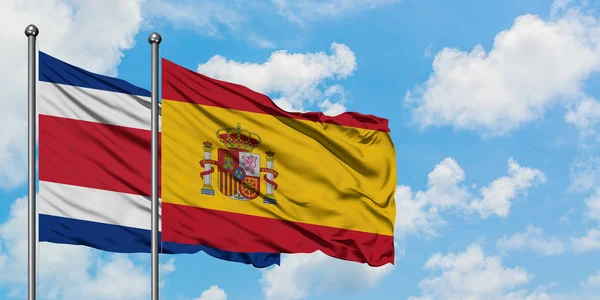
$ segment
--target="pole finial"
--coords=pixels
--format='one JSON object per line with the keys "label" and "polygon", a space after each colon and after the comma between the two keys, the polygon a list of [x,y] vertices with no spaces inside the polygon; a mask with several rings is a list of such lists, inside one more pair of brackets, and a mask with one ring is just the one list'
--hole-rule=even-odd
{"label": "pole finial", "polygon": [[149,36],[148,41],[151,44],[160,44],[162,40],[162,39],[159,33],[154,32]]}
{"label": "pole finial", "polygon": [[24,32],[27,37],[32,36],[37,37],[38,33],[39,35],[39,31],[38,29],[35,25],[31,24],[27,26]]}

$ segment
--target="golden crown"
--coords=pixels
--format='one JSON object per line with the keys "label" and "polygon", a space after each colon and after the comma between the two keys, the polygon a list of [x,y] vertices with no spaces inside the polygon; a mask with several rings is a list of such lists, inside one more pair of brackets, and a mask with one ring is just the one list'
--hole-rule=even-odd
{"label": "golden crown", "polygon": [[258,147],[261,143],[261,139],[259,135],[255,133],[249,132],[248,130],[242,129],[239,123],[236,128],[222,128],[217,130],[216,135],[219,140],[224,143],[227,148],[234,149],[241,149],[249,151],[252,151],[252,149]]}

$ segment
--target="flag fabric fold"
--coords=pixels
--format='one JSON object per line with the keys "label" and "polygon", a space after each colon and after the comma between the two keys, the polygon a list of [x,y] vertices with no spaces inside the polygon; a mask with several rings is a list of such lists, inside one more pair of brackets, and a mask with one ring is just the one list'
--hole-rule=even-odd
{"label": "flag fabric fold", "polygon": [[214,79],[182,67],[166,59],[162,59],[162,121],[163,239],[167,241],[189,244],[201,244],[230,251],[251,252],[308,253],[319,250],[332,257],[379,266],[394,262],[394,225],[396,211],[394,197],[396,182],[395,153],[386,119],[350,112],[331,117],[318,113],[294,113],[281,110],[266,96],[240,85]]}
{"label": "flag fabric fold", "polygon": [[[121,253],[149,253],[151,249],[151,171],[150,92],[123,80],[92,73],[59,60],[43,52],[39,52],[38,114],[39,119],[39,238],[41,242],[82,245],[102,250]],[[176,243],[162,241],[159,253],[171,254],[204,252],[216,258],[264,267],[280,263],[279,253],[246,253],[222,250],[197,244]]]}

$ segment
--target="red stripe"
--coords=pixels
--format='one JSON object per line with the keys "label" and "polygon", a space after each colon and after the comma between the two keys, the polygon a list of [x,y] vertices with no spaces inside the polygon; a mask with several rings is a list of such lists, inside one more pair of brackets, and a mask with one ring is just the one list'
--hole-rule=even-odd
{"label": "red stripe", "polygon": [[241,252],[300,253],[310,253],[319,250],[330,256],[346,260],[367,263],[372,266],[379,266],[389,263],[394,263],[394,244],[392,236],[374,234],[329,227],[306,224],[240,214],[167,203],[162,203],[162,210],[163,215],[162,236],[164,241],[188,244],[198,244],[228,251]]}
{"label": "red stripe", "polygon": [[231,175],[231,173],[228,173],[227,176],[228,192],[227,196],[232,196],[233,194],[233,183]]}
{"label": "red stripe", "polygon": [[224,173],[221,173],[220,176],[221,182],[221,186],[222,186],[220,190],[221,191],[224,193],[226,193],[226,184],[225,180]]}
{"label": "red stripe", "polygon": [[224,191],[227,197],[228,195],[229,197],[229,184],[228,173],[224,173]]}
{"label": "red stripe", "polygon": [[[146,196],[151,196],[151,131],[104,124],[43,115],[39,115],[39,180]],[[161,189],[160,184],[161,180],[159,167],[159,198]],[[159,132],[159,146],[161,136]]]}
{"label": "red stripe", "polygon": [[354,112],[346,112],[335,117],[327,116],[319,112],[299,113],[293,113],[282,110],[266,95],[256,92],[244,86],[214,79],[185,68],[163,58],[162,63],[162,95],[163,99],[224,108],[271,115],[273,116],[291,118],[331,124],[389,132],[388,121],[389,120],[371,115],[366,115]]}
{"label": "red stripe", "polygon": [[231,176],[232,190],[232,196],[236,194],[238,192],[237,185],[237,179],[236,181],[234,177],[233,178],[233,173]]}
{"label": "red stripe", "polygon": [[236,194],[237,192],[236,180],[234,178],[232,173],[230,176],[230,180],[232,187],[231,194],[232,196]]}
{"label": "red stripe", "polygon": [[228,187],[228,196],[232,196],[233,194],[233,185],[231,173],[228,173],[228,177],[227,181]]}
{"label": "red stripe", "polygon": [[223,191],[223,172],[219,172],[219,191]]}
{"label": "red stripe", "polygon": [[222,190],[225,195],[227,196],[228,192],[228,188],[227,173],[223,173],[223,190]]}

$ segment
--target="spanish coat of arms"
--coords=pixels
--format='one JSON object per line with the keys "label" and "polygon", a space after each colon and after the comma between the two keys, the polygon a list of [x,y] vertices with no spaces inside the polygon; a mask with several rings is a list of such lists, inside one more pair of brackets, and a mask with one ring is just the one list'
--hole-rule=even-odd
{"label": "spanish coat of arms", "polygon": [[224,128],[217,130],[216,135],[226,148],[218,148],[218,160],[212,160],[212,143],[204,141],[204,159],[200,161],[200,165],[204,167],[204,171],[200,174],[204,181],[204,185],[200,193],[214,197],[215,193],[212,184],[214,169],[212,165],[217,165],[217,186],[220,193],[230,198],[238,200],[252,200],[258,198],[261,193],[261,173],[266,173],[262,178],[266,184],[266,192],[262,201],[267,204],[276,204],[274,192],[278,185],[273,181],[278,175],[274,169],[274,153],[270,151],[265,152],[266,168],[260,168],[261,158],[260,154],[251,152],[262,143],[260,136],[241,128],[239,122],[237,128]]}

